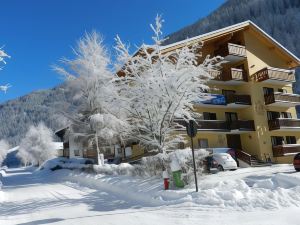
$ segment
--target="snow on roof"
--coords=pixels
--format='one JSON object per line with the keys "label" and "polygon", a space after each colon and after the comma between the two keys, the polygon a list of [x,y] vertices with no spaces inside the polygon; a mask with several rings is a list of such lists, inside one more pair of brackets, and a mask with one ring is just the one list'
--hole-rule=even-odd
{"label": "snow on roof", "polygon": [[216,35],[219,33],[224,33],[231,30],[236,28],[236,29],[241,27],[252,26],[256,29],[266,37],[272,42],[274,43],[289,55],[300,64],[300,59],[292,53],[277,41],[272,37],[264,31],[257,25],[253,22],[249,20],[239,23],[220,29],[210,32],[203,34],[177,42],[167,45],[161,47],[161,50],[163,50],[179,45],[199,39],[203,39],[206,37]]}

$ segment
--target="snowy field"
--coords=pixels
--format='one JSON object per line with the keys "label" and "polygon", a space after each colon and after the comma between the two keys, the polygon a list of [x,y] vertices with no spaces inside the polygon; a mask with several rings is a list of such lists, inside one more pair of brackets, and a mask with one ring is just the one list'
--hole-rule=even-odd
{"label": "snowy field", "polygon": [[200,192],[195,194],[193,186],[182,190],[172,190],[166,191],[162,190],[162,180],[155,178],[142,179],[136,177],[97,175],[78,174],[65,170],[50,172],[44,171],[34,172],[32,168],[9,169],[2,173],[3,188],[0,192],[0,224],[6,225],[15,224],[26,225],[49,224],[78,224],[82,225],[105,224],[135,225],[180,224],[241,225],[245,224],[250,225],[300,225],[299,215],[300,207],[300,173],[295,173],[293,167],[289,165],[279,165],[270,167],[254,168],[247,168],[210,175],[199,178]]}

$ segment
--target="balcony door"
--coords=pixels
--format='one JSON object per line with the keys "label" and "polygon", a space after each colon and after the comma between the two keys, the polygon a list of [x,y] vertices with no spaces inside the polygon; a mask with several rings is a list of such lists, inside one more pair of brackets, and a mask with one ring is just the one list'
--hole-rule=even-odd
{"label": "balcony door", "polygon": [[272,88],[263,87],[264,96],[265,95],[269,95],[274,93],[274,89]]}
{"label": "balcony door", "polygon": [[230,130],[234,130],[239,129],[238,123],[237,120],[238,122],[238,117],[237,113],[233,112],[225,112],[225,117],[228,125],[230,129]]}
{"label": "balcony door", "polygon": [[227,140],[227,144],[228,148],[239,149],[241,150],[242,148],[240,135],[238,134],[227,134],[226,136]]}
{"label": "balcony door", "polygon": [[239,120],[238,119],[238,117],[237,113],[233,112],[225,112],[225,115],[226,121],[230,122],[235,121]]}
{"label": "balcony door", "polygon": [[267,114],[268,120],[274,120],[278,118],[280,118],[280,112],[268,111]]}
{"label": "balcony door", "polygon": [[272,147],[273,146],[282,145],[284,142],[284,137],[280,136],[271,136]]}

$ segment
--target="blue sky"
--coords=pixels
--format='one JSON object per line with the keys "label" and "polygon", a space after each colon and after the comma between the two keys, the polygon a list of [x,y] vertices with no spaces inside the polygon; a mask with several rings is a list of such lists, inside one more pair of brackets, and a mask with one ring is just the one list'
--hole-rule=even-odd
{"label": "blue sky", "polygon": [[75,46],[76,42],[85,32],[96,30],[104,36],[106,44],[110,47],[114,45],[114,38],[117,34],[126,42],[138,45],[144,42],[151,43],[151,32],[149,24],[154,22],[156,14],[162,14],[165,21],[163,30],[165,35],[174,32],[183,27],[190,24],[207,15],[226,1],[224,0],[113,0],[28,0],[24,1],[16,0],[11,0],[7,1],[1,1],[0,25],[0,47],[4,45],[6,51],[12,58],[8,60],[8,63],[0,73],[0,84],[10,83],[12,87],[7,94],[0,93],[0,103],[21,96],[36,90],[44,89],[53,87],[62,82],[59,76],[51,69],[51,65],[56,64],[61,57],[72,57],[72,52],[71,47]]}

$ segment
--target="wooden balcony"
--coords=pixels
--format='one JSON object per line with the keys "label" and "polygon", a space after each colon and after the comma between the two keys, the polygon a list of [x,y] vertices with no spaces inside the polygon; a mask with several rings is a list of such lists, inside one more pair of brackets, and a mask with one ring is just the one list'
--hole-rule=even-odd
{"label": "wooden balcony", "polygon": [[284,144],[286,145],[281,145],[273,146],[272,148],[273,152],[273,156],[276,157],[284,156],[289,155],[293,155],[299,153],[300,153],[300,145],[298,144]]}
{"label": "wooden balcony", "polygon": [[230,69],[219,71],[215,70],[209,71],[209,72],[212,77],[211,83],[227,82],[224,84],[229,85],[238,85],[247,82],[247,75],[245,71],[241,69],[234,68],[230,68]]}
{"label": "wooden balcony", "polygon": [[300,95],[296,94],[284,93],[279,92],[275,92],[273,93],[264,95],[265,103],[267,105],[285,107],[293,107],[297,105],[300,105]]}
{"label": "wooden balcony", "polygon": [[295,82],[295,72],[294,70],[290,70],[275,68],[271,67],[267,67],[261,70],[260,70],[254,74],[252,76],[255,81],[259,82],[263,82],[273,84],[285,84]]}
{"label": "wooden balcony", "polygon": [[229,125],[230,126],[230,130],[232,131],[236,130],[239,131],[255,131],[255,125],[253,120],[238,120],[236,121],[231,121]]}
{"label": "wooden balcony", "polygon": [[238,95],[234,94],[232,95],[227,95],[226,98],[226,102],[228,107],[237,108],[245,108],[251,105],[251,99],[250,95]]}
{"label": "wooden balcony", "polygon": [[224,59],[224,61],[231,62],[231,63],[240,61],[244,60],[247,56],[246,55],[246,50],[245,46],[235,44],[231,43],[228,43],[222,46],[214,52],[215,56],[222,56]]}
{"label": "wooden balcony", "polygon": [[[252,120],[245,120],[231,121],[231,122],[223,120],[197,120],[197,130],[201,132],[201,131],[210,132],[210,131],[215,132],[236,133],[241,133],[249,131],[255,131],[254,121]],[[186,124],[187,123],[183,120],[175,120],[177,121],[174,121],[184,127],[178,128],[178,130],[185,130]]]}
{"label": "wooden balcony", "polygon": [[276,119],[270,120],[268,121],[269,129],[270,131],[274,130],[289,131],[300,131],[300,121],[299,119],[285,118],[278,118]]}

